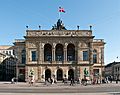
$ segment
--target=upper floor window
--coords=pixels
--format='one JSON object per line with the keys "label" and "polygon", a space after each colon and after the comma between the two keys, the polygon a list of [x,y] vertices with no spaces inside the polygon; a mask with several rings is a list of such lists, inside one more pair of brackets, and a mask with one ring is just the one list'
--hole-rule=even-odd
{"label": "upper floor window", "polygon": [[93,63],[97,63],[97,54],[93,54]]}
{"label": "upper floor window", "polygon": [[73,44],[69,44],[67,47],[67,61],[75,61],[75,46]]}
{"label": "upper floor window", "polygon": [[46,44],[44,47],[44,61],[52,61],[52,46],[50,44]]}
{"label": "upper floor window", "polygon": [[36,53],[36,51],[31,51],[31,53],[32,61],[36,61],[37,60],[36,56],[37,58]]}
{"label": "upper floor window", "polygon": [[24,50],[22,50],[22,64],[25,64],[26,62],[26,51]]}
{"label": "upper floor window", "polygon": [[88,51],[83,51],[83,61],[88,61]]}
{"label": "upper floor window", "polygon": [[56,47],[56,52],[55,50],[56,54],[56,61],[63,61],[64,59],[64,58],[63,45],[61,44],[57,44]]}
{"label": "upper floor window", "polygon": [[95,50],[93,50],[93,63],[97,63],[97,51]]}

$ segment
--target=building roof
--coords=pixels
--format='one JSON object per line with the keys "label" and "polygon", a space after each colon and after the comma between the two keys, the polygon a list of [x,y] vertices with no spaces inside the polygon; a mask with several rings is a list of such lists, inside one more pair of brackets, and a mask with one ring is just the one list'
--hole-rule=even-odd
{"label": "building roof", "polygon": [[13,46],[11,45],[1,45],[0,48],[0,50],[8,50],[13,48]]}
{"label": "building roof", "polygon": [[117,62],[113,61],[115,62],[110,63],[105,66],[105,68],[110,67],[117,64],[120,64],[120,62]]}

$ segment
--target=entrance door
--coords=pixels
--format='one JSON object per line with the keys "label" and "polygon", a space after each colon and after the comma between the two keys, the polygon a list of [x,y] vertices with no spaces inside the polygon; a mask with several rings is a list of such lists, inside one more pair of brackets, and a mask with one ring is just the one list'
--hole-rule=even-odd
{"label": "entrance door", "polygon": [[50,69],[46,69],[45,72],[45,80],[48,80],[48,78],[51,78],[51,70]]}
{"label": "entrance door", "polygon": [[73,69],[70,69],[68,72],[68,80],[72,79],[70,78],[74,79],[74,73]]}
{"label": "entrance door", "polygon": [[63,79],[63,71],[60,69],[58,69],[57,72],[57,80],[59,81]]}

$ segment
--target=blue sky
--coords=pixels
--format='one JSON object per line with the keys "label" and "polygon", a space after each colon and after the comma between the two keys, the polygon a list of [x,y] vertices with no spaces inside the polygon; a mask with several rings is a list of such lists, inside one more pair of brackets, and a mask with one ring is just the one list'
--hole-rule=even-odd
{"label": "blue sky", "polygon": [[[120,42],[119,44],[120,38],[120,0],[0,0],[0,45],[11,45],[14,41],[14,39],[22,39],[25,34],[26,27],[24,26],[28,25],[30,30],[31,29],[38,29],[38,25],[41,25],[42,29],[51,29],[52,25],[55,24],[58,18],[58,7],[60,6],[65,8],[66,13],[62,14],[61,17],[67,29],[76,29],[76,26],[79,25],[80,29],[84,30],[89,29],[89,25],[93,25],[93,35],[94,35],[96,39],[104,39],[106,43],[105,48],[105,64],[107,64],[114,61],[120,61]],[[118,59],[116,58],[118,55]]]}

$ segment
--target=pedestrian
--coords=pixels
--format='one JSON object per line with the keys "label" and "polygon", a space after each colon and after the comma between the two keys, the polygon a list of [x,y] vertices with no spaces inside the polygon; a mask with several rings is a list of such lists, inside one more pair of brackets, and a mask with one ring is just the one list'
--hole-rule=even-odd
{"label": "pedestrian", "polygon": [[106,82],[107,84],[109,80],[108,81],[108,77],[105,78]]}
{"label": "pedestrian", "polygon": [[49,86],[48,85],[49,81],[48,80],[46,77],[45,81],[45,85]]}
{"label": "pedestrian", "polygon": [[16,78],[12,78],[11,80],[11,84],[14,84],[14,79]]}
{"label": "pedestrian", "polygon": [[110,83],[112,83],[112,78],[110,76]]}
{"label": "pedestrian", "polygon": [[70,83],[70,87],[72,85],[73,87],[73,81],[74,83],[73,78],[71,78]]}
{"label": "pedestrian", "polygon": [[80,84],[80,80],[81,79],[77,78],[77,84]]}
{"label": "pedestrian", "polygon": [[34,76],[30,76],[29,79],[30,77],[29,82],[30,86],[33,86],[34,82]]}
{"label": "pedestrian", "polygon": [[118,84],[118,77],[116,80],[116,84]]}
{"label": "pedestrian", "polygon": [[51,79],[51,84],[53,84],[53,79],[51,77],[50,81]]}

